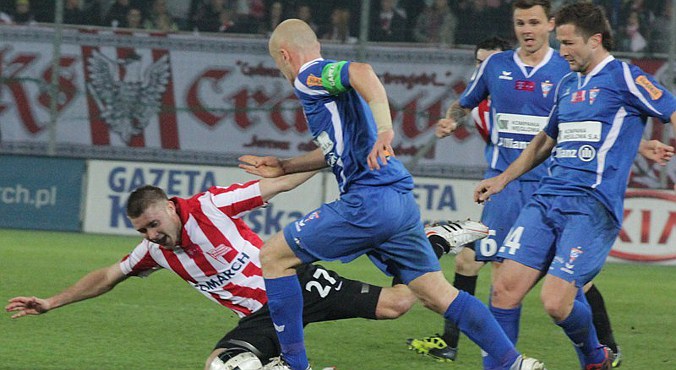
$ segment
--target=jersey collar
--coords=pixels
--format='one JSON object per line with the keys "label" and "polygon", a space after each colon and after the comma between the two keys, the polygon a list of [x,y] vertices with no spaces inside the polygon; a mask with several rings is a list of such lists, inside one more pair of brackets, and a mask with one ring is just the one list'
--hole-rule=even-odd
{"label": "jersey collar", "polygon": [[583,75],[579,72],[577,73],[578,77],[578,89],[582,88],[588,84],[592,77],[596,75],[609,63],[615,59],[612,55],[608,55],[606,58],[593,68],[591,72],[586,75]]}
{"label": "jersey collar", "polygon": [[534,66],[533,67],[529,74],[526,67],[529,67],[520,59],[519,54],[520,47],[514,51],[513,56],[514,61],[520,69],[522,73],[526,78],[530,78],[542,67],[548,63],[551,59],[555,50],[549,47],[547,52],[541,62]]}
{"label": "jersey collar", "polygon": [[307,62],[301,66],[299,70],[299,74],[312,65],[320,61],[325,60],[321,57]]}

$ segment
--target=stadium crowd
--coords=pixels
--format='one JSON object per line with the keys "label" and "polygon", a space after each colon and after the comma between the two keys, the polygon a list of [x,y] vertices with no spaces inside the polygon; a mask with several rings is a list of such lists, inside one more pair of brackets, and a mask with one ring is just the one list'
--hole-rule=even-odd
{"label": "stadium crowd", "polygon": [[[307,0],[64,0],[64,24],[146,29],[167,32],[184,31],[215,32],[268,35],[283,19],[298,18],[309,24],[321,39],[344,43],[355,43],[358,39],[362,2],[357,0],[325,0],[321,6]],[[413,42],[447,46],[472,45],[494,35],[511,35],[511,20],[503,14],[509,14],[512,0],[371,0],[368,41],[387,42]],[[617,51],[664,53],[668,52],[671,10],[671,0],[589,0],[604,7],[615,33]],[[0,23],[29,24],[39,22],[50,23],[54,21],[54,0],[0,0]],[[554,0],[553,9],[575,1],[571,0]],[[487,23],[492,27],[479,27]]]}

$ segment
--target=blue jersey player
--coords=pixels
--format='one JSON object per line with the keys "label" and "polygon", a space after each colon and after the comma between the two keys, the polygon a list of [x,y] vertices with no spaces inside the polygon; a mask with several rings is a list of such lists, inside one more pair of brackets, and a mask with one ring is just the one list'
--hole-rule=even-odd
{"label": "blue jersey player", "polygon": [[[488,167],[484,178],[494,177],[506,169],[521,153],[535,135],[543,129],[554,103],[554,94],[559,80],[571,71],[568,64],[549,44],[549,36],[554,27],[550,0],[517,0],[512,4],[514,31],[519,43],[519,48],[491,55],[480,64],[460,99],[449,107],[446,119],[440,120],[437,126],[437,136],[442,137],[450,135],[457,125],[456,118],[466,113],[468,109],[476,107],[489,96],[491,101],[488,122],[489,135],[485,149],[485,155]],[[455,287],[474,294],[478,273],[485,262],[493,262],[493,279],[497,275],[500,259],[496,254],[520,211],[536,189],[540,180],[548,171],[543,163],[515,181],[485,204],[481,220],[490,228],[490,235],[461,250],[456,259]],[[438,360],[454,360],[457,353],[459,331],[451,322],[445,322],[443,335],[409,341],[409,346]],[[603,343],[617,349],[602,297],[594,285],[590,284],[586,287],[596,315],[596,321]],[[509,338],[516,342],[516,331],[505,327]],[[487,369],[495,366],[488,356],[485,360]]]}
{"label": "blue jersey player", "polygon": [[274,157],[242,156],[243,168],[251,173],[267,177],[330,167],[337,180],[341,195],[339,200],[323,205],[285,228],[266,242],[261,251],[261,260],[271,313],[281,345],[284,368],[303,370],[309,368],[304,343],[302,325],[302,293],[293,267],[305,262],[321,260],[339,260],[346,262],[365,254],[377,261],[377,265],[401,279],[426,306],[452,321],[500,364],[500,369],[543,369],[542,362],[521,356],[482,303],[471,295],[457,290],[443,277],[438,260],[424,233],[417,204],[411,192],[413,185],[412,177],[395,157],[391,145],[394,136],[387,97],[383,86],[369,64],[322,59],[316,35],[307,24],[297,19],[290,19],[280,24],[270,36],[269,51],[280,71],[293,86],[307,119],[309,129],[319,149],[284,161]]}
{"label": "blue jersey player", "polygon": [[600,270],[619,232],[622,219],[624,195],[631,165],[638,149],[647,116],[657,117],[676,128],[676,100],[672,94],[639,68],[615,59],[610,54],[612,39],[607,20],[601,8],[587,3],[564,6],[556,15],[556,33],[561,45],[560,53],[568,62],[573,72],[563,78],[555,92],[555,103],[544,131],[538,134],[518,158],[498,176],[482,181],[475,190],[475,200],[482,203],[502,191],[510,183],[549,158],[550,174],[544,177],[539,188],[521,212],[499,251],[498,256],[506,259],[493,285],[492,304],[501,314],[501,325],[516,326],[508,320],[519,320],[514,311],[542,274],[546,273],[540,295],[546,311],[574,343],[583,369],[611,369],[610,351],[599,344],[592,322],[591,312],[579,288],[590,281]]}

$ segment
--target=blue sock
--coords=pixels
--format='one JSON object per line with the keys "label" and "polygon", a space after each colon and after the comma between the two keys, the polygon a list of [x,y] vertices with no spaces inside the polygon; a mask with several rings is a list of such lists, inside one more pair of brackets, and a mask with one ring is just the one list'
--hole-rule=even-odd
{"label": "blue sock", "polygon": [[[521,306],[513,309],[503,309],[495,307],[491,305],[489,309],[491,313],[503,330],[510,341],[515,345],[518,339],[520,323],[521,310]],[[484,369],[499,369],[501,365],[491,356],[484,356],[483,359]]]}
{"label": "blue sock", "polygon": [[[279,339],[283,357],[292,369],[297,370],[305,370],[308,366],[308,361],[304,344],[303,325],[302,315],[303,309],[303,299],[300,284],[296,275],[292,275],[273,279],[264,279],[266,287],[270,314],[275,325],[276,332]],[[281,332],[277,328],[282,328]]]}
{"label": "blue sock", "polygon": [[460,330],[498,363],[497,368],[502,369],[508,369],[520,355],[504,332],[484,304],[476,298],[461,290],[458,295],[450,305],[444,315],[445,318],[455,323]]}
{"label": "blue sock", "polygon": [[598,340],[596,332],[593,325],[591,310],[586,300],[576,298],[570,315],[565,319],[555,324],[561,327],[579,352],[578,356],[580,358],[583,369],[587,364],[595,364],[604,361],[605,354]]}

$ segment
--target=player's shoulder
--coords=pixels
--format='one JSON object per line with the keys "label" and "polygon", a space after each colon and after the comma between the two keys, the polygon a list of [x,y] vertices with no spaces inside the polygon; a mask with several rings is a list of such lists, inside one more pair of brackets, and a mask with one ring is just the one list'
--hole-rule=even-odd
{"label": "player's shoulder", "polygon": [[514,64],[514,56],[515,50],[511,49],[495,53],[489,56],[484,62],[488,65],[499,66],[503,66],[506,64]]}

